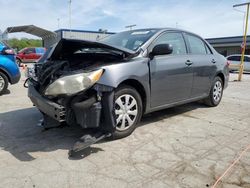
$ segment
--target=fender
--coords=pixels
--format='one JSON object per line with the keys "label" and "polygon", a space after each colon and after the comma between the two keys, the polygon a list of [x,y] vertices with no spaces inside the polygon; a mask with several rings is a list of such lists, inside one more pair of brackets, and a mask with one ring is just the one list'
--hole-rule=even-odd
{"label": "fender", "polygon": [[133,59],[128,62],[124,62],[102,67],[105,70],[101,78],[97,83],[103,85],[109,86],[115,88],[116,88],[122,83],[127,81],[128,80],[134,80],[138,82],[143,88],[145,92],[146,98],[146,103],[145,110],[146,112],[149,107],[150,101],[150,76],[148,62],[148,58],[146,58],[139,57]]}
{"label": "fender", "polygon": [[6,69],[0,66],[0,72],[4,73],[7,77],[9,82],[12,83],[11,76]]}

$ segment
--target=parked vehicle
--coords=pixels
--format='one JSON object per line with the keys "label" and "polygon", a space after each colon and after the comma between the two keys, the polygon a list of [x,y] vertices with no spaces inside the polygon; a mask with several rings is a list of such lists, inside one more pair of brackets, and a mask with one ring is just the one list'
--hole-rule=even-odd
{"label": "parked vehicle", "polygon": [[35,64],[35,68],[29,79],[29,89],[28,94],[32,102],[44,114],[44,127],[54,125],[58,122],[65,122],[69,125],[77,124],[85,128],[92,128],[100,132],[112,134],[113,138],[121,138],[129,135],[134,131],[143,114],[199,100],[203,100],[206,105],[214,107],[220,103],[224,89],[228,86],[229,72],[227,61],[224,57],[216,52],[207,42],[197,35],[189,32],[176,29],[144,29],[127,31],[112,35],[98,42],[68,39],[62,39],[52,50],[40,63]]}
{"label": "parked vehicle", "polygon": [[25,48],[21,50],[17,53],[16,60],[17,63],[20,67],[21,63],[37,62],[44,54],[46,50],[45,48],[39,47],[34,47],[30,48]]}
{"label": "parked vehicle", "polygon": [[12,84],[13,84],[17,83],[20,79],[20,72],[18,67],[15,61],[15,54],[14,50],[8,47],[7,45],[0,41],[0,95],[6,92],[9,83]]}
{"label": "parked vehicle", "polygon": [[[230,65],[229,68],[230,71],[238,71],[239,69],[240,68],[236,66],[238,65],[238,66],[240,65],[241,61],[241,54],[233,54],[235,55],[231,55],[226,57],[229,62]],[[250,72],[250,55],[245,55],[244,58],[244,71]]]}

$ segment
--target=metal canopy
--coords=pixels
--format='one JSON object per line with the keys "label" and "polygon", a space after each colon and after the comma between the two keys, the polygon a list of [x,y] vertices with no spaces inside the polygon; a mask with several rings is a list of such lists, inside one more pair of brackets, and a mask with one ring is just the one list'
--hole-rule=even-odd
{"label": "metal canopy", "polygon": [[56,37],[57,35],[56,33],[33,25],[24,25],[26,26],[22,26],[8,27],[5,31],[5,33],[12,33],[19,32],[23,32],[33,35],[40,37],[43,39],[50,37]]}

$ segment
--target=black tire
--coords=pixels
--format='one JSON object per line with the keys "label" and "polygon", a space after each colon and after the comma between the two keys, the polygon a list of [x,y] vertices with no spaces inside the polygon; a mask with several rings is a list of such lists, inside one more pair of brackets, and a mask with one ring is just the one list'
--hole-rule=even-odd
{"label": "black tire", "polygon": [[[223,82],[221,78],[217,76],[213,81],[210,91],[209,95],[205,100],[204,98],[204,103],[208,106],[213,107],[217,106],[220,102],[222,98],[223,94],[224,85]],[[216,84],[219,84],[221,86],[220,97],[218,97],[218,94],[216,98],[215,95],[216,95],[215,90]]]}
{"label": "black tire", "polygon": [[[138,115],[134,116],[134,122],[133,122],[130,127],[127,118],[125,121],[127,126],[129,127],[125,130],[118,130],[122,128],[121,127],[119,128],[118,129],[119,123],[116,125],[116,129],[112,136],[114,140],[115,139],[118,139],[123,138],[130,135],[136,128],[141,118],[143,109],[141,97],[139,93],[132,87],[130,86],[124,85],[116,89],[115,94],[114,107],[116,111],[119,107],[119,105],[117,105],[116,101],[119,97],[123,97],[122,98],[126,95],[127,96],[132,96],[130,99],[130,101],[132,101],[135,100],[137,104],[137,114]],[[119,115],[116,114],[116,120],[118,119]],[[132,120],[133,116],[133,114],[131,117]],[[131,104],[133,102],[129,103]],[[123,121],[123,119],[120,120]],[[131,109],[133,110],[132,107]],[[135,106],[134,107],[135,109]],[[123,115],[124,117],[124,114]]]}
{"label": "black tire", "polygon": [[17,58],[16,61],[17,65],[20,67],[21,67],[22,61],[21,60]]}
{"label": "black tire", "polygon": [[[4,73],[0,72],[0,95],[1,95],[6,92],[6,91],[8,87],[8,79],[6,75]],[[1,88],[1,81],[3,81],[3,85]]]}

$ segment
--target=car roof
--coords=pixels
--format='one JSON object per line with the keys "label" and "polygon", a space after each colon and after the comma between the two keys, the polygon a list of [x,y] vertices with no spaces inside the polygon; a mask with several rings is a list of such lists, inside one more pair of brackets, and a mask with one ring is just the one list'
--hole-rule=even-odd
{"label": "car roof", "polygon": [[[241,54],[234,54],[227,56],[228,57],[237,56],[241,56]],[[250,57],[250,55],[243,55],[246,57]]]}
{"label": "car roof", "polygon": [[176,31],[189,33],[200,37],[198,34],[185,30],[177,28],[165,27],[161,28],[144,28],[131,30],[132,32],[135,31],[135,32],[138,31],[155,30],[156,30],[160,32],[169,31]]}

